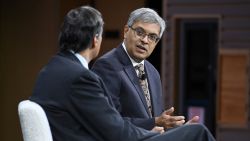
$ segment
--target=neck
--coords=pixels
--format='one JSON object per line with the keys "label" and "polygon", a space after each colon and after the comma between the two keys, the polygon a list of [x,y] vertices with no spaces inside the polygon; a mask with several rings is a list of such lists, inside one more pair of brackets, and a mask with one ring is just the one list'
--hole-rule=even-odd
{"label": "neck", "polygon": [[80,54],[80,55],[85,58],[88,63],[90,62],[91,58],[89,54],[90,53],[88,53],[84,51],[78,53]]}

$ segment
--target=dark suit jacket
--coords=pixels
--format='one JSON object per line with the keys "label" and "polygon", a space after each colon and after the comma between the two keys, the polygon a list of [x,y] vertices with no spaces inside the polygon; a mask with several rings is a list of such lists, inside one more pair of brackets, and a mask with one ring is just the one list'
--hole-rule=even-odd
{"label": "dark suit jacket", "polygon": [[[112,50],[101,57],[93,64],[92,70],[101,77],[110,93],[112,96],[113,101],[116,107],[121,114],[124,118],[129,120],[136,125],[143,128],[148,129],[152,129],[154,126],[154,118],[150,118],[149,112],[147,106],[145,97],[134,68],[131,61],[121,44],[120,46]],[[154,68],[152,64],[145,60],[145,67],[150,91],[153,110],[153,116],[159,116],[164,110],[162,102],[163,99],[162,94],[162,90],[160,77],[158,71]]]}
{"label": "dark suit jacket", "polygon": [[97,75],[83,67],[75,56],[69,52],[61,52],[53,57],[47,65],[40,72],[34,88],[33,94],[30,98],[30,100],[34,101],[41,105],[45,111],[49,121],[51,128],[54,141],[128,141],[145,140],[158,134],[151,132],[136,127],[129,122],[124,120],[113,106],[112,101],[108,94],[102,81]]}

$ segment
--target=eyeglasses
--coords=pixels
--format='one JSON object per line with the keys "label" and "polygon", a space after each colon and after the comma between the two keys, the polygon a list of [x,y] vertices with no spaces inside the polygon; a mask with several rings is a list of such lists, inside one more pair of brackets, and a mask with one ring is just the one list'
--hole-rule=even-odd
{"label": "eyeglasses", "polygon": [[136,35],[142,39],[143,39],[147,36],[148,37],[148,41],[151,42],[155,42],[156,44],[157,40],[158,42],[160,38],[158,37],[159,36],[153,33],[146,33],[144,29],[140,27],[136,28],[134,28],[131,26],[128,27],[131,28],[134,32],[135,30]]}

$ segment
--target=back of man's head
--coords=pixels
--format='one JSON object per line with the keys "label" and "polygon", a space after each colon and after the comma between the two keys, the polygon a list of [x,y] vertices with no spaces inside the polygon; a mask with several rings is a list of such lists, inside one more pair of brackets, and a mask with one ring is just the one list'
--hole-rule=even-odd
{"label": "back of man's head", "polygon": [[87,6],[83,6],[70,10],[66,15],[62,24],[59,36],[59,42],[60,50],[70,50],[75,52],[76,53],[80,52],[91,46],[94,37],[96,36],[100,36],[102,35],[103,27],[104,22],[103,21],[101,13],[97,10],[91,7]]}

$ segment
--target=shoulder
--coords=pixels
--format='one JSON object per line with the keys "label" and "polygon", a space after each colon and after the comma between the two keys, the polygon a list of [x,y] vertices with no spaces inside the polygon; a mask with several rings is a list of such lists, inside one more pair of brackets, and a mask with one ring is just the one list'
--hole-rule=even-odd
{"label": "shoulder", "polygon": [[151,72],[149,73],[158,77],[160,77],[159,71],[148,61],[146,59],[145,62],[144,61],[146,68],[146,70],[149,72]]}
{"label": "shoulder", "polygon": [[145,60],[145,62],[144,62],[147,69],[151,70],[149,71],[154,71],[158,73],[158,71],[149,61]]}
{"label": "shoulder", "polygon": [[116,52],[116,48],[114,49],[113,49],[102,56],[95,61],[91,69],[94,71],[99,69],[103,69],[101,70],[106,69],[112,70],[118,68],[119,68],[120,64],[121,66],[121,62],[119,58],[119,57]]}
{"label": "shoulder", "polygon": [[81,73],[79,72],[84,71],[82,64],[77,60],[73,60],[69,58],[63,56],[57,55],[53,57],[49,63],[48,66],[53,67],[57,67],[57,70],[63,71],[61,70],[72,72],[76,72],[74,73],[78,72]]}
{"label": "shoulder", "polygon": [[121,45],[116,48],[113,49],[102,56],[96,60],[96,61],[93,66],[93,69],[96,69],[100,67],[112,67],[109,69],[119,70],[123,69],[123,67],[127,66],[132,65],[132,64],[126,52]]}
{"label": "shoulder", "polygon": [[[55,56],[51,58],[47,65],[43,67],[43,68],[40,72],[40,76],[47,77],[52,80],[55,81],[60,80],[58,79],[63,80],[68,82],[73,81],[79,77],[80,76],[82,76],[96,78],[95,74],[90,71],[82,66],[82,64],[77,60],[72,59],[64,56],[56,55]],[[57,79],[58,80],[53,80],[53,79]]]}

